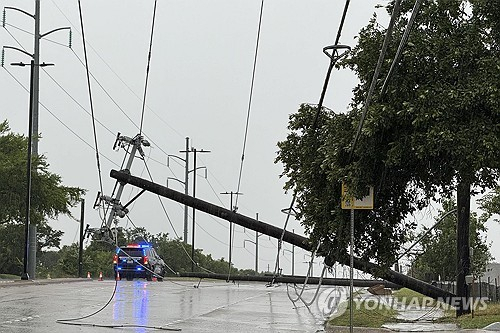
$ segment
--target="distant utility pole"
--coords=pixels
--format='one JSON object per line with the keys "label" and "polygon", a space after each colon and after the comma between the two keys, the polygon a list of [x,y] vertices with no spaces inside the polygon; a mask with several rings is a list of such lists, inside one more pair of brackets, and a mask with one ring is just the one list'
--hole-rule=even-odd
{"label": "distant utility pole", "polygon": [[[174,180],[184,185],[185,195],[189,195],[188,187],[189,177],[189,141],[189,137],[186,137],[186,149],[183,151],[179,151],[185,153],[185,157],[184,159],[178,156],[174,155],[167,155],[167,166],[169,166],[169,157],[176,158],[184,162],[185,166],[185,175],[184,182],[178,179],[173,177],[167,177],[167,188],[168,186],[168,180]],[[188,231],[188,206],[184,204],[184,219],[183,238],[183,242],[187,245]]]}
{"label": "distant utility pole", "polygon": [[[229,268],[228,273],[229,275],[231,270],[232,256],[232,234],[233,224],[234,223],[230,222],[229,235],[229,264],[228,262]],[[227,192],[219,193],[225,195],[230,195],[230,210],[234,212],[236,212],[237,211],[237,207],[233,207],[233,195],[243,195],[243,193],[237,192],[229,192],[225,191]]]}
{"label": "distant utility pole", "polygon": [[[246,239],[244,240],[243,245],[245,248],[245,242],[249,242],[255,244],[255,271],[257,275],[258,273],[258,238],[264,234],[261,233],[260,235],[256,230],[255,235],[255,241],[250,240]],[[256,221],[258,221],[259,216],[257,212],[256,215]]]}
{"label": "distant utility pole", "polygon": [[80,231],[79,252],[79,256],[78,273],[78,277],[81,278],[83,277],[83,251],[84,231],[84,227],[85,199],[81,199],[81,207],[80,226]]}
{"label": "distant utility pole", "polygon": [[[198,150],[192,146],[191,149],[187,149],[188,145],[188,137],[186,142],[187,143],[186,150],[179,152],[184,152],[188,156],[189,153],[193,153],[193,169],[186,172],[186,180],[188,172],[194,172],[193,183],[193,198],[197,197],[196,196],[196,171],[199,169],[205,169],[205,179],[207,176],[206,166],[197,167],[197,153],[210,153],[211,151],[200,149],[202,150]],[[192,233],[191,256],[191,271],[194,272],[194,268],[195,238],[195,212],[196,210],[193,206],[192,213]],[[188,160],[186,156],[186,162]],[[186,238],[187,236],[187,230],[186,232]],[[185,164],[188,165],[188,163]]]}
{"label": "distant utility pole", "polygon": [[[21,9],[14,7],[4,7],[2,25],[5,29],[6,24],[6,10],[13,10],[24,14],[34,19],[34,48],[32,54],[22,49],[16,47],[6,46],[2,47],[1,66],[4,67],[5,49],[12,49],[27,55],[31,58],[31,68],[32,70],[30,82],[30,124],[29,143],[31,153],[36,157],[38,153],[39,95],[39,67],[47,66],[53,64],[40,64],[40,39],[54,32],[67,29],[70,30],[70,40],[69,47],[71,47],[71,31],[70,27],[65,27],[54,29],[44,34],[40,34],[40,0],[35,0],[35,13],[31,14]],[[31,229],[32,235],[29,235],[29,232],[25,232],[25,251],[29,251],[25,256],[25,268],[28,267],[28,271],[25,270],[21,279],[35,278],[36,258],[36,244],[31,244],[30,239],[36,240],[36,225],[30,226],[30,216],[27,212],[26,221],[26,229]],[[28,186],[27,203],[27,210],[30,209],[31,186]],[[22,63],[18,63],[19,66],[26,66]]]}

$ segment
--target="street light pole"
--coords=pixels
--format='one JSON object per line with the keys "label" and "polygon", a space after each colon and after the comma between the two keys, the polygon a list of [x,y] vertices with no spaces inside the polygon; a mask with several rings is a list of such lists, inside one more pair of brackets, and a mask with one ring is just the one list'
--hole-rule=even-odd
{"label": "street light pole", "polygon": [[[33,84],[32,88],[33,92],[33,133],[35,133],[35,136],[33,140],[33,154],[37,157],[38,153],[39,110],[38,106],[39,102],[39,68],[37,65],[33,72]],[[34,50],[33,59],[35,64],[39,64],[40,52],[40,37],[41,39],[40,30],[40,0],[35,0],[34,27]]]}
{"label": "street light pole", "polygon": [[[171,157],[176,158],[184,162],[185,175],[184,182],[176,178],[168,177],[167,180],[167,188],[168,186],[168,180],[170,179],[178,181],[184,185],[184,194],[189,195],[189,152],[190,154],[189,145],[189,137],[186,137],[186,149],[180,152],[185,152],[185,157],[184,159],[178,156],[174,155],[167,155],[167,166],[169,166],[169,158]],[[183,242],[187,245],[188,239],[188,206],[184,204],[184,214],[183,237]]]}
{"label": "street light pole", "polygon": [[[31,277],[34,278],[36,265],[34,261],[36,257],[32,253],[31,257],[29,252],[36,253],[36,227],[32,228],[34,242],[30,242],[30,228],[31,194],[32,172],[32,153],[33,131],[33,109],[35,100],[33,91],[35,66],[36,67],[52,66],[54,64],[36,64],[32,57],[30,64],[30,92],[28,128],[27,161],[26,192],[25,232],[25,240],[23,264],[23,272],[21,276],[21,280],[27,280]],[[27,65],[21,62],[19,63],[13,63],[10,65],[24,67]],[[4,47],[18,50],[26,54],[28,54],[24,51],[13,47]]]}
{"label": "street light pole", "polygon": [[[257,275],[258,273],[258,238],[264,234],[259,234],[256,230],[255,235],[255,241],[249,240],[250,239],[246,239],[243,241],[243,245],[245,248],[245,242],[249,242],[255,244],[256,249],[255,250],[255,271]],[[256,213],[256,221],[258,221],[258,213]]]}
{"label": "street light pole", "polygon": [[[186,137],[185,161],[185,179],[184,183],[185,189],[185,195],[189,195],[188,187],[189,173],[189,137]],[[188,230],[188,206],[184,204],[184,226],[183,235],[184,243],[187,244]]]}
{"label": "street light pole", "polygon": [[84,228],[85,207],[85,199],[81,199],[81,205],[80,226],[80,233],[79,250],[79,254],[78,277],[81,278],[83,277],[83,247],[84,235],[84,231],[83,226]]}
{"label": "street light pole", "polygon": [[[2,49],[2,66],[3,68],[4,49],[13,49],[23,53],[31,57],[30,94],[30,133],[29,146],[32,151],[30,154],[38,155],[38,149],[39,97],[39,68],[50,64],[40,64],[40,39],[54,32],[62,30],[70,30],[70,43],[69,47],[71,47],[71,29],[68,27],[57,28],[43,34],[40,33],[40,0],[35,0],[35,13],[31,14],[19,8],[6,6],[3,15],[3,26],[5,26],[6,17],[5,10],[7,9],[17,11],[34,19],[34,42],[33,55],[23,50],[15,47],[5,46]],[[25,231],[26,243],[25,250],[29,252],[25,254],[24,262],[25,268],[22,277],[24,279],[28,279],[28,269],[32,279],[35,279],[36,261],[36,225],[31,225],[31,231]],[[30,228],[29,221],[30,217],[27,213],[26,219],[28,228]],[[25,66],[25,64],[19,63],[18,66]],[[31,183],[27,185],[31,188]],[[27,211],[31,207],[26,207]],[[30,238],[27,237],[32,233]],[[31,196],[31,192],[27,195]],[[29,240],[32,239],[33,243]],[[31,176],[31,168],[30,173]]]}
{"label": "street light pole", "polygon": [[[228,276],[229,276],[231,270],[232,256],[232,240],[233,228],[233,224],[234,223],[230,222],[229,235],[229,249]],[[237,207],[233,207],[233,195],[243,195],[243,193],[237,192],[227,192],[227,191],[220,194],[226,195],[230,194],[230,210],[234,212],[238,211],[237,210]]]}
{"label": "street light pole", "polygon": [[[196,210],[193,206],[192,211],[192,234],[191,255],[191,271],[194,272],[194,266],[195,260],[194,262],[195,244],[195,214]],[[193,148],[192,150],[194,154],[194,158],[193,160],[194,166],[193,171],[194,169],[193,180],[193,198],[197,197],[196,196],[196,170],[197,152],[196,148]]]}
{"label": "street light pole", "polygon": [[[255,235],[255,244],[256,248],[255,253],[255,271],[257,275],[258,273],[258,252],[259,248],[258,243],[259,234],[256,230]],[[259,218],[259,214],[257,213],[256,213],[256,218],[257,222]]]}
{"label": "street light pole", "polygon": [[[212,151],[206,150],[198,150],[192,146],[190,150],[188,147],[189,138],[186,138],[186,150],[181,152],[186,152],[186,169],[187,171],[185,175],[185,181],[186,187],[185,191],[187,191],[188,174],[192,171],[194,173],[193,178],[193,198],[197,197],[196,196],[196,173],[197,169],[204,168],[206,172],[206,166],[201,167],[197,167],[197,153],[209,153]],[[192,233],[191,256],[191,271],[194,272],[194,268],[195,260],[194,262],[195,244],[195,213],[196,209],[193,207],[192,212],[193,210],[192,217]],[[190,172],[188,169],[188,155],[191,151],[194,155],[193,160],[193,168]],[[184,221],[187,223],[187,213]],[[187,227],[185,234],[187,238]],[[205,173],[205,179],[206,175]]]}
{"label": "street light pole", "polygon": [[32,141],[33,119],[33,93],[34,69],[35,65],[34,60],[31,60],[30,65],[31,65],[30,74],[30,94],[28,128],[27,163],[27,178],[26,185],[27,183],[26,200],[25,238],[23,270],[23,274],[21,276],[22,280],[29,280],[28,267],[29,239],[30,212],[31,208],[31,188],[32,166]]}

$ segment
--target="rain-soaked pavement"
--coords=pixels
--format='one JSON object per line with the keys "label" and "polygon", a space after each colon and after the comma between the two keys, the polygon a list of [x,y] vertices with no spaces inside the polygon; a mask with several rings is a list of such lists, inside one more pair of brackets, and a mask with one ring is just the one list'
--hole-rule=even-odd
{"label": "rain-soaked pavement", "polygon": [[[182,280],[158,282],[134,281],[119,281],[113,298],[103,310],[87,318],[68,322],[77,326],[70,326],[58,323],[57,320],[84,317],[101,309],[112,296],[116,281],[97,281],[81,280],[73,283],[51,283],[44,285],[16,282],[0,285],[0,331],[5,333],[110,332],[109,328],[99,326],[128,325],[161,327],[185,332],[315,332],[323,330],[324,319],[317,304],[308,308],[304,306],[295,308],[287,296],[286,286],[270,287],[257,283],[234,284],[221,281],[202,281],[198,289],[193,287],[199,282]],[[151,332],[156,330],[143,327],[118,327],[114,331],[133,332]],[[81,323],[90,326],[79,326]]]}

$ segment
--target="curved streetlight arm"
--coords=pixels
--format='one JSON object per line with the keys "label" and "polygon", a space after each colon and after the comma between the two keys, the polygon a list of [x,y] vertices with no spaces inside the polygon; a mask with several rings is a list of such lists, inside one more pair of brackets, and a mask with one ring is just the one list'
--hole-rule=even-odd
{"label": "curved streetlight arm", "polygon": [[71,27],[60,27],[62,28],[57,28],[45,33],[40,35],[39,38],[42,38],[52,33],[62,30],[70,30],[71,32]]}
{"label": "curved streetlight arm", "polygon": [[26,15],[31,17],[31,18],[35,19],[35,15],[29,13],[21,9],[14,7],[9,7],[11,6],[7,7],[8,6],[4,7],[4,12],[7,9],[9,9],[17,11],[22,13]]}
{"label": "curved streetlight arm", "polygon": [[170,180],[174,180],[184,185],[185,185],[185,182],[182,181],[176,178],[172,177],[167,177],[167,188],[168,186],[168,181]]}
{"label": "curved streetlight arm", "polygon": [[27,55],[33,59],[34,57],[34,55],[22,49],[16,47],[10,46],[3,46],[2,53],[2,59],[3,57],[4,49],[10,49],[18,51],[26,55]]}
{"label": "curved streetlight arm", "polygon": [[169,158],[171,157],[176,158],[184,162],[185,164],[186,160],[176,155],[174,155],[168,154],[167,157],[167,167],[170,167],[169,162]]}
{"label": "curved streetlight arm", "polygon": [[243,242],[243,246],[245,249],[245,245],[247,241],[248,242],[252,243],[256,245],[256,242],[255,242],[251,240],[245,239]]}
{"label": "curved streetlight arm", "polygon": [[306,256],[310,258],[312,258],[312,255],[308,253],[304,253],[304,254],[303,258],[306,259]]}
{"label": "curved streetlight arm", "polygon": [[201,166],[199,167],[195,168],[197,169],[193,169],[189,171],[188,172],[188,173],[193,172],[200,169],[205,169],[205,174],[204,178],[207,179],[207,167],[205,166]]}

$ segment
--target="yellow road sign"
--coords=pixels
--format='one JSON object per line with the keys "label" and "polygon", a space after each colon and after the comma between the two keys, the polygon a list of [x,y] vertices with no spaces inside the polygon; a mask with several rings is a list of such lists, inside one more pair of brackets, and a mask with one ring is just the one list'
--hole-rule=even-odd
{"label": "yellow road sign", "polygon": [[346,185],[342,182],[342,192],[341,209],[373,209],[374,191],[373,187],[369,187],[369,191],[366,196],[360,199],[353,198],[348,196],[348,190]]}

